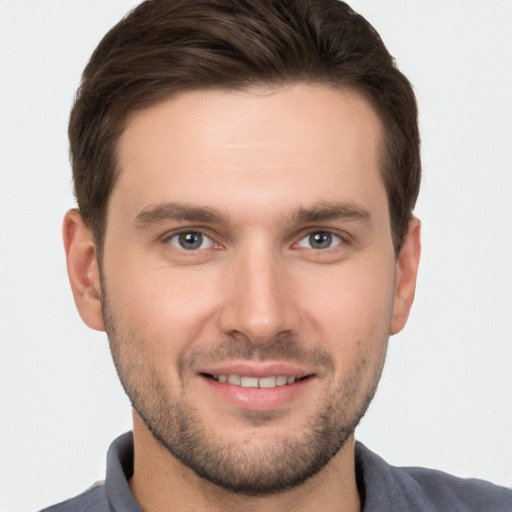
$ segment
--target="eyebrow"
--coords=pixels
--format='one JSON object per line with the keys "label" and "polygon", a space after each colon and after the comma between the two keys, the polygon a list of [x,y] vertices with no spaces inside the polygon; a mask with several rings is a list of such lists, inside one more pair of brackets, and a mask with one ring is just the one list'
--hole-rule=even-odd
{"label": "eyebrow", "polygon": [[[136,216],[134,223],[138,228],[143,228],[169,220],[215,224],[229,224],[228,216],[212,208],[173,202],[168,202],[146,207]],[[372,217],[369,210],[357,204],[350,202],[322,203],[308,208],[300,207],[288,216],[287,223],[291,225],[297,225],[318,222],[325,222],[337,220],[344,221],[367,221]]]}
{"label": "eyebrow", "polygon": [[137,227],[146,227],[153,224],[157,224],[167,220],[194,222],[208,223],[212,224],[217,223],[227,223],[226,216],[211,208],[207,207],[202,207],[172,202],[154,205],[144,208],[136,217],[134,222]]}
{"label": "eyebrow", "polygon": [[371,217],[370,211],[364,207],[355,203],[349,202],[342,202],[338,203],[322,203],[309,208],[299,208],[291,215],[290,223],[301,224],[319,222],[324,222],[336,220],[349,221],[368,221]]}

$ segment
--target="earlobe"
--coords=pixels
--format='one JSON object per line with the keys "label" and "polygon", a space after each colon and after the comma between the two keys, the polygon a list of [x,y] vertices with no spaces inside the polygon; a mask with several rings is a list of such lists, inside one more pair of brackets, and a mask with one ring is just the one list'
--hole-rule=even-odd
{"label": "earlobe", "polygon": [[395,285],[395,289],[393,311],[390,334],[392,335],[401,331],[405,325],[414,299],[421,249],[421,223],[417,218],[413,217],[410,222],[408,230],[398,258]]}
{"label": "earlobe", "polygon": [[63,223],[63,237],[66,255],[68,274],[76,306],[83,321],[94,330],[105,331],[101,306],[101,293],[100,278],[95,246],[92,235],[83,220],[78,210],[72,209],[66,213]]}

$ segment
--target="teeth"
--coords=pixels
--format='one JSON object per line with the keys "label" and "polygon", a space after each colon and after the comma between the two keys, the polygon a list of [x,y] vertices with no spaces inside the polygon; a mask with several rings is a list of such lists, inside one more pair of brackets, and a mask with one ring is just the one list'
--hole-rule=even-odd
{"label": "teeth", "polygon": [[243,387],[250,387],[254,388],[255,387],[259,387],[258,384],[258,378],[242,376],[241,379],[240,385]]}
{"label": "teeth", "polygon": [[276,385],[278,386],[282,386],[287,384],[287,377],[285,376],[280,376],[276,377]]}
{"label": "teeth", "polygon": [[228,384],[239,385],[241,384],[241,377],[237,375],[229,375],[227,379]]}
{"label": "teeth", "polygon": [[259,379],[259,387],[262,388],[271,388],[276,387],[276,377],[267,377]]}
{"label": "teeth", "polygon": [[228,383],[230,384],[248,388],[273,388],[279,386],[283,386],[288,384],[292,384],[298,380],[295,376],[272,376],[260,378],[232,374],[228,375],[212,375],[212,378],[222,383]]}

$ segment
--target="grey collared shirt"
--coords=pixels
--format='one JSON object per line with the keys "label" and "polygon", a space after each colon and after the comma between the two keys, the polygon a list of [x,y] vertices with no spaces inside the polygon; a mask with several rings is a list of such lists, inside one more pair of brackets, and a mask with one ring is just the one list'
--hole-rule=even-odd
{"label": "grey collared shirt", "polygon": [[[458,478],[439,471],[417,468],[400,468],[391,466],[359,442],[356,445],[356,470],[357,482],[362,504],[362,512],[437,512],[441,511],[458,512],[512,512],[512,491],[481,480]],[[131,493],[128,482],[133,473],[133,436],[130,431],[116,439],[110,447],[107,456],[107,468],[105,481],[97,483],[78,496],[57,505],[47,508],[42,512],[143,512]]]}

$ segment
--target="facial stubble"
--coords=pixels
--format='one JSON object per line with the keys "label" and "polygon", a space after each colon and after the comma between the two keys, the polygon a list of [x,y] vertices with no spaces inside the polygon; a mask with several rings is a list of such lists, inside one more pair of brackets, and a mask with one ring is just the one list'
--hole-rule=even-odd
{"label": "facial stubble", "polygon": [[[255,348],[236,340],[227,339],[222,345],[205,351],[193,348],[180,355],[176,364],[176,371],[180,378],[181,388],[172,401],[163,379],[148,360],[145,340],[139,338],[123,323],[116,318],[102,285],[102,310],[113,360],[122,385],[133,407],[155,439],[173,456],[205,480],[234,493],[253,496],[263,496],[278,493],[298,486],[323,469],[347,441],[364,415],[376,391],[385,358],[387,339],[378,341],[383,348],[378,365],[369,384],[364,384],[365,366],[369,364],[367,354],[362,354],[348,373],[334,384],[334,360],[324,348],[319,346],[306,350],[295,340],[288,337],[271,340],[266,345]],[[210,354],[217,360],[241,359],[274,360],[315,363],[325,369],[324,396],[319,396],[317,405],[305,420],[299,433],[271,440],[267,443],[251,443],[251,437],[239,444],[221,439],[210,424],[206,423],[187,395],[186,377],[188,369],[193,367],[198,360],[207,361]],[[279,419],[277,413],[251,412],[243,417],[252,430],[267,427]]]}

